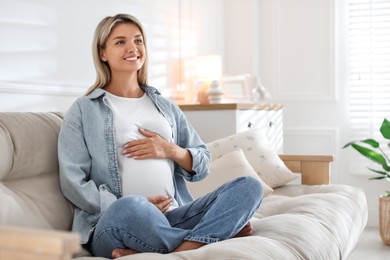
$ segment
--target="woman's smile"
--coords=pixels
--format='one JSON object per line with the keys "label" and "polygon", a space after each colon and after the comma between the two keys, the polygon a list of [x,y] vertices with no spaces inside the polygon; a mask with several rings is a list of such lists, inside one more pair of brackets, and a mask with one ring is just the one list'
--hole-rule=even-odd
{"label": "woman's smile", "polygon": [[129,61],[136,61],[138,58],[138,56],[134,56],[130,57],[124,58],[124,60]]}

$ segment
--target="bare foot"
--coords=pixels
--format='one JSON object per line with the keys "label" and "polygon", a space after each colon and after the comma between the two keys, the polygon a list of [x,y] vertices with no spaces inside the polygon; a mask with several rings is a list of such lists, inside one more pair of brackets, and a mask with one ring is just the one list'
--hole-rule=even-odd
{"label": "bare foot", "polygon": [[[174,250],[175,252],[196,249],[204,245],[204,244],[196,242],[188,241],[184,241],[179,247]],[[128,255],[130,255],[138,253],[137,251],[130,249],[125,249],[117,248],[112,251],[112,257],[113,259]],[[251,235],[253,232],[253,228],[250,222],[249,222],[233,237],[243,237]]]}
{"label": "bare foot", "polygon": [[137,251],[131,249],[125,248],[126,249],[119,248],[112,250],[112,257],[113,259],[128,255],[130,255],[138,253]]}
{"label": "bare foot", "polygon": [[250,236],[253,232],[253,228],[250,222],[248,222],[243,228],[242,230],[237,233],[234,237],[239,237]]}
{"label": "bare foot", "polygon": [[189,241],[185,241],[175,249],[174,252],[177,252],[191,250],[199,248],[205,244],[197,242]]}

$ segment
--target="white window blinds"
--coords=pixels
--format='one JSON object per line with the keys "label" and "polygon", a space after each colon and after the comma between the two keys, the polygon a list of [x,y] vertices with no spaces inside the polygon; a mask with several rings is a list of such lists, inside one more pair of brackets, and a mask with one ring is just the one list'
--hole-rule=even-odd
{"label": "white window blinds", "polygon": [[379,128],[384,117],[390,119],[390,0],[349,0],[348,17],[348,69],[349,73],[348,78],[349,90],[350,122],[354,138],[377,137],[379,134]]}

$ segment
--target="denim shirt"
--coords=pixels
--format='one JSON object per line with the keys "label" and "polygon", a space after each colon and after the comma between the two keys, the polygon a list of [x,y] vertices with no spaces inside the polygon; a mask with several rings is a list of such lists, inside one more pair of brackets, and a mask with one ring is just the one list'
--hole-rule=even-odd
{"label": "denim shirt", "polygon": [[[115,141],[114,119],[112,109],[107,105],[106,91],[98,88],[89,95],[78,98],[65,114],[59,135],[58,148],[60,183],[61,189],[64,195],[75,207],[72,230],[81,234],[81,244],[87,243],[91,234],[101,215],[110,205],[122,196],[122,187],[119,174]],[[175,189],[175,198],[180,206],[193,200],[191,195],[187,188],[185,181],[200,181],[208,175],[210,163],[210,154],[206,146],[194,129],[186,119],[182,111],[173,103],[162,97],[155,88],[145,85],[141,87],[154,103],[158,110],[167,120],[172,128],[173,140],[179,146],[186,149],[191,153],[193,161],[192,167],[193,173],[188,172],[174,162],[173,180]]]}

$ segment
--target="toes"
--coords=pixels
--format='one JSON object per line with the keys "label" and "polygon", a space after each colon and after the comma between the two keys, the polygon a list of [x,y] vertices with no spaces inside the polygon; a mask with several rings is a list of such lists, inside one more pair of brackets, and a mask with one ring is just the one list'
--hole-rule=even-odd
{"label": "toes", "polygon": [[127,248],[117,248],[112,251],[112,257],[113,259],[128,255],[130,255],[138,253],[137,251]]}

